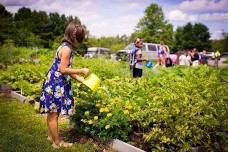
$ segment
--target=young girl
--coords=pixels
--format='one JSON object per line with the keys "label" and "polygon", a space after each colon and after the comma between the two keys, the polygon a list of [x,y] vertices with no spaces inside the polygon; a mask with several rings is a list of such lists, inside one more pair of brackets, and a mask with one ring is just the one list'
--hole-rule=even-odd
{"label": "young girl", "polygon": [[165,65],[166,55],[167,57],[167,51],[165,45],[164,47],[164,43],[162,40],[160,43],[160,47],[157,53],[158,59],[159,66],[160,65]]}
{"label": "young girl", "polygon": [[40,100],[40,109],[42,113],[47,113],[48,138],[52,142],[52,146],[55,148],[64,147],[68,147],[72,145],[72,143],[67,143],[61,140],[59,136],[58,125],[58,120],[59,114],[68,115],[72,115],[73,113],[74,101],[71,86],[70,76],[71,77],[81,82],[82,80],[80,75],[87,76],[89,73],[89,69],[85,68],[77,69],[72,68],[71,66],[73,59],[74,53],[74,49],[77,49],[84,39],[85,37],[85,30],[82,25],[81,25],[73,21],[68,24],[65,30],[64,37],[59,48],[58,49],[53,63],[47,74],[47,77],[43,84],[42,89]]}

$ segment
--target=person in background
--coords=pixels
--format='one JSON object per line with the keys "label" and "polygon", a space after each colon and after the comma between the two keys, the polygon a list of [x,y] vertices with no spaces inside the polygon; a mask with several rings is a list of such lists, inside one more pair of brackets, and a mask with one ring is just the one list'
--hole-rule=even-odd
{"label": "person in background", "polygon": [[192,52],[193,52],[192,61],[192,66],[198,66],[199,64],[200,57],[197,49],[195,47]]}
{"label": "person in background", "polygon": [[169,56],[172,61],[173,65],[176,65],[177,63],[177,54],[170,54]]}
{"label": "person in background", "polygon": [[206,49],[203,49],[201,56],[201,64],[206,64],[207,66],[208,62],[208,56],[206,54]]}
{"label": "person in background", "polygon": [[162,41],[161,40],[159,49],[157,53],[158,61],[159,65],[165,65],[165,61],[168,54],[167,53],[166,47],[164,46],[164,42]]}
{"label": "person in background", "polygon": [[190,66],[192,65],[192,53],[189,49],[187,52],[187,58],[189,67]]}
{"label": "person in background", "polygon": [[173,66],[173,62],[171,58],[170,57],[169,55],[167,58],[166,56],[165,62],[165,66],[168,67],[172,67]]}
{"label": "person in background", "polygon": [[143,58],[142,54],[142,50],[141,49],[143,45],[143,43],[142,39],[138,38],[136,38],[134,42],[134,46],[132,50],[131,49],[130,58],[130,69],[132,70],[132,74],[133,78],[142,77],[143,71],[143,66],[144,66],[143,62],[148,60],[144,59],[146,58]]}
{"label": "person in background", "polygon": [[189,62],[187,58],[186,53],[185,51],[182,51],[180,56],[179,57],[179,65],[184,66],[189,66]]}
{"label": "person in background", "polygon": [[58,49],[57,49],[53,63],[47,73],[46,78],[43,83],[41,95],[40,100],[39,111],[42,113],[47,113],[48,139],[52,144],[53,149],[54,148],[67,147],[72,146],[72,143],[68,143],[62,140],[59,135],[58,124],[59,115],[73,115],[74,103],[73,92],[71,88],[71,78],[78,80],[80,82],[84,81],[83,80],[82,76],[86,77],[89,73],[89,69],[85,68],[72,68],[71,66],[73,61],[73,57],[75,53],[75,49],[79,48],[80,44],[81,44],[85,37],[85,30],[83,26],[75,21],[71,21],[67,26],[65,30],[64,37]]}
{"label": "person in background", "polygon": [[220,59],[220,55],[221,55],[219,51],[218,50],[214,53],[215,61],[215,65],[218,69],[218,62]]}

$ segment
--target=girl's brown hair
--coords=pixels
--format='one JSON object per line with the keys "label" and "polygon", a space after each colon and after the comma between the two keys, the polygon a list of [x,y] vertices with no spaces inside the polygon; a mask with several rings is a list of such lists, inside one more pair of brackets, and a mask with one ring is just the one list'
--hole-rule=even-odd
{"label": "girl's brown hair", "polygon": [[74,48],[75,48],[75,42],[82,43],[82,42],[85,38],[85,27],[78,22],[74,21],[71,21],[66,27],[64,35],[64,37],[61,42],[64,43],[62,42],[66,42]]}

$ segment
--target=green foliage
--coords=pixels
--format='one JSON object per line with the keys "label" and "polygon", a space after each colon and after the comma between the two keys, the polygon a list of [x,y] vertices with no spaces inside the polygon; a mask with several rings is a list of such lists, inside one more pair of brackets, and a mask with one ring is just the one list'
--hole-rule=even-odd
{"label": "green foliage", "polygon": [[[124,139],[122,135],[127,135],[126,131],[129,131],[135,128],[133,132],[143,133],[143,137],[146,143],[152,145],[152,151],[188,151],[195,146],[204,146],[212,150],[214,141],[224,145],[227,138],[227,113],[228,107],[226,106],[227,102],[227,84],[228,76],[227,69],[217,70],[210,69],[205,66],[197,68],[180,68],[180,67],[163,70],[157,74],[150,77],[140,79],[116,78],[103,81],[102,86],[96,93],[86,91],[81,93],[81,87],[74,91],[77,93],[76,104],[76,112],[74,119],[77,128],[87,133],[101,137],[106,139],[113,135],[104,126],[108,124],[113,128],[112,132],[119,138]],[[115,128],[115,120],[113,124],[113,117],[117,118],[119,127],[119,131],[121,135],[117,134]],[[107,117],[107,113],[111,113],[112,117]],[[94,121],[94,116],[98,116],[98,120]],[[129,130],[127,130],[125,127],[127,121]],[[109,112],[104,112],[106,107]]]}
{"label": "green foliage", "polygon": [[8,39],[12,39],[13,38],[12,35],[12,30],[13,26],[12,24],[13,18],[11,13],[7,11],[3,5],[1,3],[0,5],[0,44],[4,42],[4,40]]}
{"label": "green foliage", "polygon": [[88,92],[88,88],[84,87],[86,86],[79,85],[75,91],[77,97],[76,102],[75,110],[76,112],[72,119],[72,121],[76,123],[75,124],[76,128],[83,133],[89,134],[93,136],[96,136],[104,140],[108,140],[118,138],[118,139],[127,140],[128,136],[128,132],[130,131],[130,125],[129,125],[127,116],[123,113],[121,104],[116,102],[118,100],[112,100],[111,97],[105,96],[104,92],[107,92],[106,88],[103,88],[97,93]]}
{"label": "green foliage", "polygon": [[118,50],[124,49],[125,46],[130,42],[128,37],[125,35],[121,35],[123,36],[109,37],[103,37],[97,38],[93,37],[89,37],[88,41],[85,43],[87,43],[87,47],[104,47],[109,48],[114,52]]}
{"label": "green foliage", "polygon": [[24,63],[26,64],[16,64],[12,66],[8,66],[7,71],[3,72],[2,73],[0,77],[0,83],[3,84],[7,84],[12,86],[14,88],[12,89],[20,90],[25,94],[23,95],[28,95],[34,97],[34,98],[39,96],[40,94],[41,84],[44,77],[44,71],[47,70],[47,67],[43,66],[42,67],[36,64]]}
{"label": "green foliage", "polygon": [[145,42],[159,43],[162,39],[167,45],[169,45],[171,49],[173,46],[173,29],[172,25],[168,23],[165,19],[163,11],[161,7],[154,3],[153,3],[147,7],[144,13],[145,13],[144,17],[139,21],[136,32],[131,36],[135,37],[139,37],[143,38]]}
{"label": "green foliage", "polygon": [[184,49],[191,49],[195,47],[196,48],[200,51],[205,48],[205,49],[209,50],[211,47],[211,42],[209,41],[210,35],[209,31],[207,27],[201,23],[197,23],[193,25],[190,22],[185,25],[186,26],[180,27],[178,27],[175,34],[175,51],[181,50]]}
{"label": "green foliage", "polygon": [[77,57],[75,60],[74,65],[74,67],[79,67],[77,68],[86,67],[88,68],[99,77],[104,80],[106,79],[110,79],[116,77],[129,77],[130,75],[129,65],[125,62],[119,62],[106,59],[102,58],[97,58],[99,59],[94,58],[90,59],[85,59],[81,57]]}
{"label": "green foliage", "polygon": [[[159,73],[155,84],[155,80],[146,80],[150,87],[142,91],[150,92],[151,94],[146,97],[147,102],[140,106],[132,116],[133,120],[138,122],[142,128],[145,141],[153,145],[153,151],[179,151],[189,151],[192,146],[197,146],[199,145],[209,147],[213,144],[214,141],[225,142],[227,123],[225,123],[227,115],[227,106],[225,106],[227,102],[227,91],[224,90],[228,85],[217,76],[220,75],[218,71],[208,69],[207,67],[201,67],[196,69],[189,68],[185,69],[177,68],[163,71]],[[221,137],[218,136],[218,132],[220,132]],[[227,80],[228,75],[225,75]]]}
{"label": "green foliage", "polygon": [[13,15],[7,11],[3,5],[0,5],[0,43],[4,43],[5,39],[10,39],[14,40],[16,46],[28,46],[35,47],[33,46],[40,47],[51,48],[53,44],[53,40],[58,36],[63,35],[66,24],[73,19],[79,22],[80,22],[79,18],[77,17],[70,16],[60,15],[57,13],[53,13],[47,14],[46,12],[42,11],[38,11],[34,10],[33,12],[30,8],[23,7],[18,10],[14,15],[14,17],[12,17]]}
{"label": "green foliage", "polygon": [[221,40],[212,40],[211,44],[212,42],[212,52],[215,52],[215,50],[223,50],[224,39],[223,41],[223,39]]}
{"label": "green foliage", "polygon": [[223,50],[222,48],[223,52],[228,52],[228,33],[223,33],[224,37]]}
{"label": "green foliage", "polygon": [[[75,123],[77,129],[84,133],[99,137],[105,140],[116,138],[128,141],[128,135],[132,132],[143,134],[144,143],[151,145],[152,151],[188,151],[195,146],[203,146],[210,150],[216,150],[212,145],[216,142],[223,146],[227,140],[227,131],[228,125],[227,121],[228,109],[227,105],[228,99],[227,93],[228,83],[228,69],[212,69],[206,66],[201,66],[197,68],[187,67],[177,67],[162,69],[156,72],[152,72],[149,70],[145,70],[145,77],[138,79],[131,79],[130,76],[128,64],[124,62],[119,62],[103,59],[86,59],[79,57],[75,57],[74,67],[87,67],[102,79],[101,87],[96,92],[92,92],[83,85],[73,82],[76,113],[71,120]],[[42,50],[37,50],[28,56],[35,56],[40,59],[40,63],[24,62],[20,64],[9,65],[7,69],[1,70],[0,83],[9,84],[17,90],[22,90],[27,95],[35,97],[39,97],[42,83],[54,55],[54,51]],[[221,148],[217,150],[225,150]]]}
{"label": "green foliage", "polygon": [[[39,55],[43,54],[47,55],[51,52],[49,50],[43,49],[32,48],[16,47],[14,46],[14,42],[11,40],[6,40],[4,45],[0,46],[0,63],[2,63],[6,65],[17,63],[21,64],[24,63],[33,62],[33,59],[38,58]],[[46,62],[49,60],[45,61]]]}
{"label": "green foliage", "polygon": [[225,33],[223,33],[223,38],[219,40],[212,40],[212,52],[215,52],[216,50],[220,50],[220,53],[227,52],[228,52],[228,48],[227,50],[228,46],[228,33],[223,32]]}

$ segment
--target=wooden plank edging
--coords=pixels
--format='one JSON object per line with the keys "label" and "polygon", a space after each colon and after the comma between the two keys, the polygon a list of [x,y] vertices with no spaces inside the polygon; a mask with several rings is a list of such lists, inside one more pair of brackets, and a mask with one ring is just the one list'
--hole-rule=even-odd
{"label": "wooden plank edging", "polygon": [[11,97],[16,99],[22,102],[25,102],[27,98],[24,96],[14,91],[11,91],[10,94]]}

